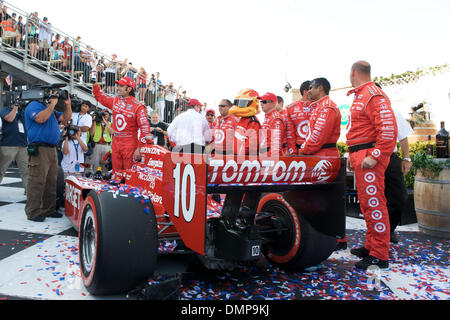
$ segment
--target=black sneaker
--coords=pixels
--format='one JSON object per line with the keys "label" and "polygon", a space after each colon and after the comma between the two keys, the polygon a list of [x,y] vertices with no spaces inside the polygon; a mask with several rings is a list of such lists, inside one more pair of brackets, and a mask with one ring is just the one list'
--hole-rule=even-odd
{"label": "black sneaker", "polygon": [[390,235],[390,242],[394,244],[398,244],[399,242],[397,237],[395,233],[396,232],[392,232]]}
{"label": "black sneaker", "polygon": [[56,212],[52,214],[47,216],[49,218],[62,218],[63,216],[63,215],[57,212]]}
{"label": "black sneaker", "polygon": [[349,247],[348,246],[347,242],[338,242],[337,246],[336,247],[335,252],[345,250]]}
{"label": "black sneaker", "polygon": [[384,261],[369,255],[369,256],[365,258],[359,262],[355,264],[355,267],[359,269],[366,270],[370,267],[373,266],[377,267],[380,269],[388,269],[389,267],[389,263],[388,261]]}
{"label": "black sneaker", "polygon": [[29,221],[38,222],[44,222],[46,218],[47,217],[42,216],[38,216],[33,218],[28,218]]}
{"label": "black sneaker", "polygon": [[364,247],[361,248],[353,249],[351,250],[351,254],[356,256],[360,258],[365,258],[369,256],[371,252]]}

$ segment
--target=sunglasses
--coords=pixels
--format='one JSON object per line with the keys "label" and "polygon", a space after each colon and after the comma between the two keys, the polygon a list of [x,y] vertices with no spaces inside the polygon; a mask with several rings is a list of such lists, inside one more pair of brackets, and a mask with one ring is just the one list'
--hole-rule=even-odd
{"label": "sunglasses", "polygon": [[214,116],[214,114],[210,113],[211,114],[207,114],[207,116]]}
{"label": "sunglasses", "polygon": [[267,100],[262,100],[260,101],[262,105],[263,104],[273,103],[273,101]]}
{"label": "sunglasses", "polygon": [[223,108],[228,107],[228,105],[218,105],[219,108]]}

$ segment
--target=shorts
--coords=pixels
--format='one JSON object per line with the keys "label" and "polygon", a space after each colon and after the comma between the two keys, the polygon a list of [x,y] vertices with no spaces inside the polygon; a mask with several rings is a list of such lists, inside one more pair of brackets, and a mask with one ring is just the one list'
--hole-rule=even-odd
{"label": "shorts", "polygon": [[116,74],[111,72],[106,72],[106,85],[109,86],[114,86],[115,84],[116,78]]}
{"label": "shorts", "polygon": [[28,42],[29,44],[38,43],[38,40],[36,35],[28,35]]}
{"label": "shorts", "polygon": [[5,31],[3,36],[6,38],[16,38],[19,34],[18,32],[10,31]]}
{"label": "shorts", "polygon": [[50,44],[46,41],[48,40],[42,40],[40,41],[39,42],[39,47],[43,49],[48,49],[50,48]]}
{"label": "shorts", "polygon": [[146,88],[146,84],[139,84],[139,89],[145,89]]}

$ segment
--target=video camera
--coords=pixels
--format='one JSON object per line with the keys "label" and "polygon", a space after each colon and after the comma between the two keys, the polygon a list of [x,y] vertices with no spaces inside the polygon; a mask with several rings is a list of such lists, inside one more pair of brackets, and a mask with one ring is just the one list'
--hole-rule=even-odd
{"label": "video camera", "polygon": [[72,121],[69,121],[64,130],[63,138],[65,139],[67,137],[71,140],[75,140],[76,138],[77,133],[80,131],[79,127],[73,125]]}
{"label": "video camera", "polygon": [[106,114],[107,113],[103,110],[99,108],[97,108],[93,111],[92,115],[93,117],[93,121],[94,121],[98,124],[103,122],[103,119]]}
{"label": "video camera", "polygon": [[61,89],[68,85],[59,83],[61,84],[43,85],[37,85],[27,90],[13,91],[4,91],[1,95],[3,106],[10,107],[15,105],[24,110],[30,102],[36,101],[48,106],[48,104],[50,99],[57,97],[59,101],[55,107],[55,111],[64,112],[65,106],[64,101],[71,99],[72,112],[79,112],[81,105],[82,100],[75,95],[70,95],[68,91],[63,89]]}

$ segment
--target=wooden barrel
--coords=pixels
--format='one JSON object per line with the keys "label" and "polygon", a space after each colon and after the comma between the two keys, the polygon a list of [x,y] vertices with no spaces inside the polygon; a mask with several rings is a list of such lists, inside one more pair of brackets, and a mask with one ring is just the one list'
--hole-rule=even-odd
{"label": "wooden barrel", "polygon": [[438,178],[432,180],[422,174],[419,169],[415,182],[414,196],[416,213],[420,231],[426,234],[439,237],[450,238],[450,169],[443,169]]}
{"label": "wooden barrel", "polygon": [[418,124],[414,128],[414,133],[410,136],[408,137],[409,143],[423,142],[427,142],[428,141],[428,137],[431,136],[434,142],[437,132],[437,127],[435,123],[431,121],[426,121],[426,122]]}

